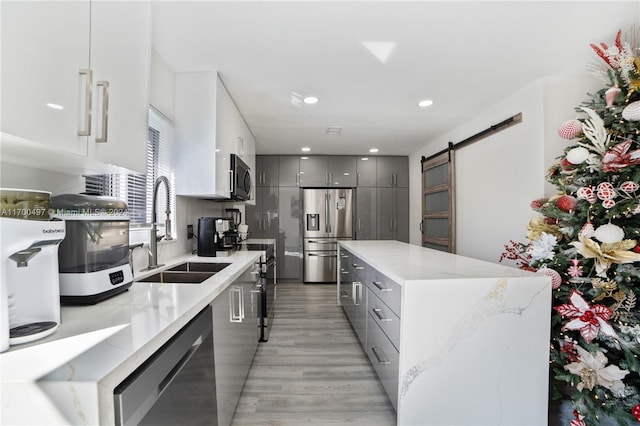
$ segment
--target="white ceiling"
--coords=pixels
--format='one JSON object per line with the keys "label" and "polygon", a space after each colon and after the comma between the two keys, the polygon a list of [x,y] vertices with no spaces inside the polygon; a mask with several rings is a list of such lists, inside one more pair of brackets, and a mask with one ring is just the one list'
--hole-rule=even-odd
{"label": "white ceiling", "polygon": [[[627,32],[640,22],[640,0],[615,2],[611,1],[468,1],[317,1],[160,1],[154,3],[153,40],[155,50],[177,72],[216,69],[256,139],[258,154],[297,154],[303,146],[311,147],[311,154],[364,154],[372,147],[379,148],[382,155],[407,155],[415,152],[437,137],[471,119],[483,110],[539,78],[560,74],[587,73],[588,66],[596,62],[589,46],[591,42],[612,42],[619,27]],[[395,46],[386,61],[376,58],[363,44],[381,42],[383,47]],[[296,103],[298,96],[316,95],[320,100],[315,106]],[[415,105],[423,98],[432,98],[436,104],[423,110]],[[326,127],[343,127],[341,135],[325,135]]]}

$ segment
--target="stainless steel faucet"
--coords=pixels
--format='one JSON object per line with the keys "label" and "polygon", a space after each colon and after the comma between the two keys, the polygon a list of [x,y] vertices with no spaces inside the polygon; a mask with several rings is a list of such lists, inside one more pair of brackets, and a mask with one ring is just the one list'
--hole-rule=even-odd
{"label": "stainless steel faucet", "polygon": [[157,199],[159,187],[161,183],[164,183],[166,188],[166,203],[165,236],[166,241],[172,240],[171,232],[170,201],[170,188],[169,181],[166,176],[159,176],[156,181],[154,187],[152,206],[152,221],[150,235],[148,263],[148,267],[141,271],[146,271],[154,269],[165,265],[157,264],[157,244],[160,239],[163,239],[157,237]]}

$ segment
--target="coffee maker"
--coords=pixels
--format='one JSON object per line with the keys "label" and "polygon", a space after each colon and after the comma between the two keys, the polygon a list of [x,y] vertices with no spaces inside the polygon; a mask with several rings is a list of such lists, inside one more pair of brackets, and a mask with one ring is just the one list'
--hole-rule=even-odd
{"label": "coffee maker", "polygon": [[[65,236],[65,222],[60,220],[49,220],[49,192],[2,189],[2,217],[0,217],[0,257],[1,261],[0,298],[0,352],[7,350],[9,346],[33,341],[50,335],[58,329],[60,322],[60,296],[58,266],[58,247]],[[46,194],[46,201],[33,201],[42,195]]]}
{"label": "coffee maker", "polygon": [[201,217],[198,221],[198,245],[197,252],[198,256],[210,257],[219,256],[224,256],[233,253],[237,246],[238,234],[233,224],[233,219],[229,217]]}

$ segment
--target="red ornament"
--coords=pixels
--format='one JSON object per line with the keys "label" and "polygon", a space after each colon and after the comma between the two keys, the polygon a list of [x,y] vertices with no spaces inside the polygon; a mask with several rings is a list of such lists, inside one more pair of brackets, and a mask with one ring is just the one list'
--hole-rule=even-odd
{"label": "red ornament", "polygon": [[639,404],[635,406],[634,406],[631,411],[632,415],[639,421],[640,421],[640,404]]}
{"label": "red ornament", "polygon": [[633,252],[638,253],[640,254],[640,245],[636,245],[632,250]]}
{"label": "red ornament", "polygon": [[575,197],[568,195],[564,195],[562,196],[556,200],[556,206],[561,210],[565,212],[570,212],[574,210],[575,210],[578,201]]}
{"label": "red ornament", "polygon": [[568,161],[566,157],[562,159],[560,163],[560,166],[563,170],[568,171],[574,170],[574,169],[578,166]]}

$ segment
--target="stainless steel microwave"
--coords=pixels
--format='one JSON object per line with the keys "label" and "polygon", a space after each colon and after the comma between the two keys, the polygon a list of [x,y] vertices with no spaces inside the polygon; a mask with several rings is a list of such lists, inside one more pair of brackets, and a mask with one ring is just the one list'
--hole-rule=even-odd
{"label": "stainless steel microwave", "polygon": [[231,192],[230,199],[237,201],[245,201],[250,199],[252,187],[252,184],[249,166],[236,154],[231,154]]}

